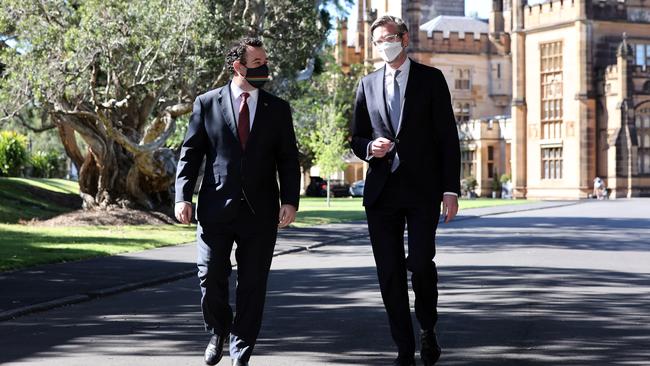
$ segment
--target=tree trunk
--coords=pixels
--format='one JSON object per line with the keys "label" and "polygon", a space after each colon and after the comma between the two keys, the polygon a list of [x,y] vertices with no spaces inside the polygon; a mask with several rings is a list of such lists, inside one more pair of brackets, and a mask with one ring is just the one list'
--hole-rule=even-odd
{"label": "tree trunk", "polygon": [[79,172],[79,185],[84,209],[110,209],[114,207],[127,207],[147,209],[151,210],[170,211],[172,202],[171,189],[174,180],[176,164],[176,158],[172,150],[164,147],[149,149],[134,150],[134,154],[111,137],[82,129],[77,130],[89,145],[87,153],[82,157],[74,138],[73,123],[69,124],[64,123],[60,129],[60,136],[69,157],[77,164],[77,160],[81,157]]}

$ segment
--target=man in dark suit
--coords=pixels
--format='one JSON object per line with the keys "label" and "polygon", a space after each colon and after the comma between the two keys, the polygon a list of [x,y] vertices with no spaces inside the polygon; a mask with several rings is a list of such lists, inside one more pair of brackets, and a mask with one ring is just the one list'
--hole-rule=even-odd
{"label": "man in dark suit", "polygon": [[[189,224],[192,216],[191,201],[200,166],[205,157],[205,171],[199,192],[196,213],[197,221],[198,273],[202,294],[201,303],[205,327],[212,335],[204,355],[206,364],[215,366],[222,357],[225,337],[229,335],[230,356],[234,365],[248,365],[261,325],[267,283],[278,227],[284,227],[294,221],[298,206],[300,174],[297,149],[289,103],[260,89],[268,77],[267,57],[261,40],[247,37],[230,50],[226,58],[227,65],[234,76],[227,85],[208,92],[196,98],[177,168],[175,215],[180,222]],[[233,242],[237,243],[235,254],[237,265],[236,311],[235,318],[229,302],[229,276],[231,272],[230,256]]]}
{"label": "man in dark suit", "polygon": [[[388,316],[392,336],[399,350],[394,365],[415,365],[415,339],[409,305],[407,271],[412,272],[411,280],[415,298],[415,312],[421,328],[421,357],[425,365],[434,365],[441,353],[434,328],[437,321],[437,270],[433,260],[435,253],[435,233],[442,203],[446,223],[453,219],[458,209],[460,162],[459,141],[448,88],[443,75],[438,69],[417,63],[407,57],[405,50],[409,42],[408,28],[400,18],[385,16],[376,20],[371,27],[373,43],[386,65],[362,79],[357,92],[352,131],[352,147],[356,155],[369,163],[365,186],[363,203],[366,210],[369,232],[383,300]],[[408,223],[408,257],[404,252],[404,231]]]}

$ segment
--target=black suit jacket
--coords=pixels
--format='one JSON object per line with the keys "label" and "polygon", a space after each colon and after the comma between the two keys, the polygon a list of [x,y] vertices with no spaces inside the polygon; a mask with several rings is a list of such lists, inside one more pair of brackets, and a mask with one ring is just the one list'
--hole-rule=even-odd
{"label": "black suit jacket", "polygon": [[358,86],[352,129],[352,149],[358,157],[369,162],[364,191],[364,206],[371,206],[376,202],[389,175],[394,152],[383,158],[373,158],[367,160],[367,146],[373,140],[379,137],[385,137],[395,142],[400,161],[400,172],[409,186],[404,187],[409,198],[421,204],[434,204],[440,201],[444,192],[460,193],[460,150],[455,118],[453,113],[448,87],[441,70],[417,63],[411,60],[400,129],[396,135],[390,124],[384,96],[384,75],[386,66],[364,77]]}
{"label": "black suit jacket", "polygon": [[198,96],[195,101],[186,136],[182,146],[177,169],[175,201],[191,201],[201,163],[206,158],[205,172],[199,192],[196,213],[197,220],[202,223],[229,221],[237,215],[242,196],[246,198],[257,218],[261,220],[277,220],[280,202],[298,207],[300,178],[298,154],[290,107],[287,102],[260,89],[255,116],[245,151],[242,151],[238,136],[235,113],[231,100],[230,84]]}

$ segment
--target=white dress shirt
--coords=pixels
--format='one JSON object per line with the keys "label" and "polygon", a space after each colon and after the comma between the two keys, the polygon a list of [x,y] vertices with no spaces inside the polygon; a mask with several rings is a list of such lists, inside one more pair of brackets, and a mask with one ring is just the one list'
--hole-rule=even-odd
{"label": "white dress shirt", "polygon": [[[243,90],[232,81],[230,84],[230,91],[235,120],[238,126],[239,120],[239,109],[242,99],[241,94],[246,91]],[[249,109],[249,118],[250,130],[253,126],[257,103],[259,96],[259,89],[255,89],[248,92],[249,96],[247,102]]]}

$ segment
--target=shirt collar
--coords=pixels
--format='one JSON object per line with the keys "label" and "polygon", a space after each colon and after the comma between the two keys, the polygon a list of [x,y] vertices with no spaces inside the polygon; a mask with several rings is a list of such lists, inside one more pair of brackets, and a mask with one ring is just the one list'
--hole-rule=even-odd
{"label": "shirt collar", "polygon": [[403,75],[405,71],[409,70],[411,62],[409,57],[408,56],[404,63],[398,68],[397,69],[393,69],[389,64],[386,64],[386,75],[394,75],[396,70],[400,70]]}
{"label": "shirt collar", "polygon": [[[235,83],[231,81],[230,86],[231,96],[232,94],[233,99],[241,98],[241,94],[245,92],[244,90],[243,90]],[[251,98],[253,100],[257,100],[259,93],[259,88],[258,90],[257,88],[253,90],[248,92],[250,95],[248,99],[250,102]]]}

